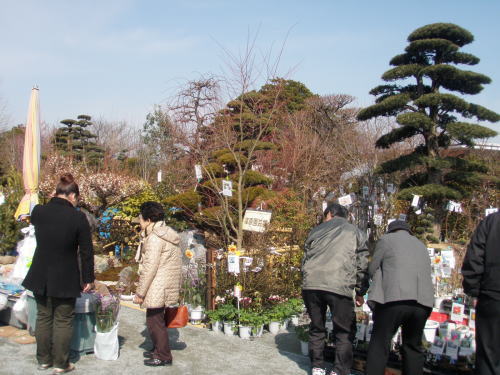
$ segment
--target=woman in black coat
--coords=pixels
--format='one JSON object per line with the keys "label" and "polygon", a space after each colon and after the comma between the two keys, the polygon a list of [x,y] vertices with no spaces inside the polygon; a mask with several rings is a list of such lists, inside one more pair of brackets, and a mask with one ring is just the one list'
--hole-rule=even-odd
{"label": "woman in black coat", "polygon": [[22,285],[34,293],[38,311],[35,334],[37,343],[37,358],[40,370],[54,366],[54,373],[68,372],[74,369],[74,365],[69,362],[70,341],[72,336],[75,301],[82,291],[77,254],[79,249],[81,260],[81,278],[84,284],[83,291],[87,292],[91,290],[94,277],[93,249],[89,224],[84,213],[75,209],[79,194],[79,188],[70,173],[62,175],[56,189],[55,197],[47,204],[34,206],[31,216],[31,222],[34,226],[37,245],[31,266]]}

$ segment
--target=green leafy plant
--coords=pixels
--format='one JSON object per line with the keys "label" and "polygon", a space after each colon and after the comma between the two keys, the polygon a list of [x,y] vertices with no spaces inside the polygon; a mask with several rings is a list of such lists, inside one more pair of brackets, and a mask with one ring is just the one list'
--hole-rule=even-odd
{"label": "green leafy plant", "polygon": [[6,175],[2,176],[2,186],[0,186],[0,191],[5,195],[5,203],[0,206],[0,255],[5,255],[15,250],[17,242],[23,237],[20,231],[21,228],[26,226],[26,223],[18,222],[14,217],[15,212],[23,194],[21,175],[12,168]]}
{"label": "green leafy plant", "polygon": [[228,303],[221,305],[216,309],[219,311],[221,320],[226,322],[230,322],[235,321],[238,315],[238,312],[236,307],[231,303]]}
{"label": "green leafy plant", "polygon": [[295,332],[297,336],[297,337],[300,341],[307,342],[309,341],[309,324],[306,324],[302,325],[295,327]]}
{"label": "green leafy plant", "polygon": [[290,311],[289,307],[285,304],[283,302],[272,307],[265,312],[266,318],[267,318],[267,322],[281,322],[290,317]]}
{"label": "green leafy plant", "polygon": [[298,298],[290,298],[287,303],[289,307],[292,314],[293,315],[298,315],[302,313],[303,311],[303,300]]}
{"label": "green leafy plant", "polygon": [[210,323],[220,322],[224,320],[223,311],[219,309],[214,309],[216,310],[210,310],[206,312],[206,315]]}

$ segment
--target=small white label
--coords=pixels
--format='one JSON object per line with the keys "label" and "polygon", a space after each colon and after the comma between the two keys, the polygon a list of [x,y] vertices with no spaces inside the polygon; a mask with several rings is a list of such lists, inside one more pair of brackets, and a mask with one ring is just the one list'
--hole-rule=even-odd
{"label": "small white label", "polygon": [[223,180],[222,183],[222,194],[225,196],[232,197],[232,181],[230,180]]}
{"label": "small white label", "polygon": [[196,166],[195,164],[195,175],[197,180],[202,180],[202,178],[203,178],[201,165],[197,164]]}
{"label": "small white label", "polygon": [[343,196],[339,198],[338,199],[339,204],[343,206],[348,206],[352,204],[352,198],[350,194]]}
{"label": "small white label", "polygon": [[413,207],[418,207],[419,203],[420,197],[419,195],[413,195],[413,197],[411,205]]}

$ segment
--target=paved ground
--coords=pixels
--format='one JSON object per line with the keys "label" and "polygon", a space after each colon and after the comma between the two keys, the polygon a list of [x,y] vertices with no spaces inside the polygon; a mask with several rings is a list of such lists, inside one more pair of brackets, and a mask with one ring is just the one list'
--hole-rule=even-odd
{"label": "paved ground", "polygon": [[[155,374],[216,375],[233,374],[250,375],[263,374],[275,375],[308,374],[309,359],[300,354],[300,345],[293,332],[286,332],[273,336],[269,334],[253,341],[242,340],[237,337],[229,337],[196,327],[169,330],[170,343],[173,351],[174,363],[170,367],[152,368],[143,365],[142,351],[151,347],[145,325],[145,313],[131,308],[123,307],[120,313],[120,326],[119,333],[121,345],[120,358],[116,361],[104,361],[96,359],[93,354],[82,356],[76,363],[75,375],[80,374]],[[36,371],[35,344],[22,345],[11,343],[8,339],[0,338],[0,374],[50,374],[50,371]]]}

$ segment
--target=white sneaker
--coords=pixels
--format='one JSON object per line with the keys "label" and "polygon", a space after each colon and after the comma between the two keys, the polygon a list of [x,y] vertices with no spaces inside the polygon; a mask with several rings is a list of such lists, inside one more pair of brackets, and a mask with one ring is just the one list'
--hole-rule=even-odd
{"label": "white sneaker", "polygon": [[328,374],[331,375],[339,375],[334,371],[333,370]]}
{"label": "white sneaker", "polygon": [[321,368],[314,367],[313,369],[312,367],[312,370],[311,375],[326,375],[326,373],[325,369]]}

